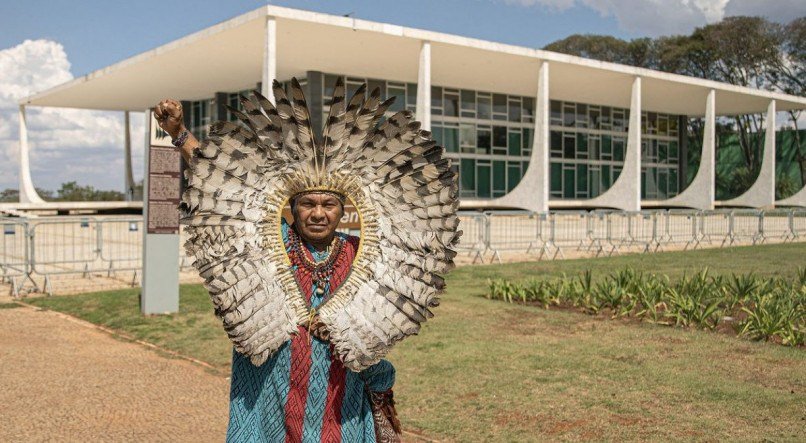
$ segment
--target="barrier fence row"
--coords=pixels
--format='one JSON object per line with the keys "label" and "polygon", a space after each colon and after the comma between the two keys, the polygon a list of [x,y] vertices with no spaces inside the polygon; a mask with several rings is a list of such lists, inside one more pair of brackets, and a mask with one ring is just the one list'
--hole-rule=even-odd
{"label": "barrier fence row", "polygon": [[[10,284],[12,295],[17,296],[21,290],[51,293],[51,278],[57,275],[74,274],[89,278],[99,274],[110,276],[126,271],[132,273],[131,285],[138,285],[142,263],[142,216],[126,217],[61,217],[28,219],[0,217],[0,225],[3,229],[0,241],[0,281]],[[180,268],[189,268],[191,263],[180,248]],[[42,277],[38,283],[36,276]]]}
{"label": "barrier fence row", "polygon": [[[737,244],[756,244],[768,241],[787,242],[806,238],[806,209],[760,211],[746,210],[689,211],[685,210],[663,210],[632,212],[614,211],[556,211],[541,213],[516,211],[460,212],[462,235],[458,248],[475,262],[500,262],[502,252],[521,253],[543,259],[563,258],[570,251],[589,256],[611,255],[628,251],[650,252],[667,249],[693,249],[705,246],[725,246]],[[110,276],[122,271],[132,272],[132,285],[138,284],[142,265],[142,237],[143,221],[141,216],[107,217],[0,218],[2,233],[0,240],[0,282],[10,283],[12,294],[16,296],[21,290],[51,292],[51,276],[73,274],[89,278],[99,274]],[[190,269],[191,260],[180,246],[180,269]]]}
{"label": "barrier fence row", "polygon": [[652,252],[669,249],[694,249],[705,246],[720,247],[741,244],[757,244],[769,241],[784,242],[806,239],[806,209],[740,210],[706,211],[682,210],[657,210],[632,212],[618,211],[554,211],[542,213],[513,211],[460,212],[462,235],[459,248],[476,262],[500,262],[502,251],[536,255],[538,259],[564,257],[566,252],[573,251],[589,256],[613,255],[622,252]]}

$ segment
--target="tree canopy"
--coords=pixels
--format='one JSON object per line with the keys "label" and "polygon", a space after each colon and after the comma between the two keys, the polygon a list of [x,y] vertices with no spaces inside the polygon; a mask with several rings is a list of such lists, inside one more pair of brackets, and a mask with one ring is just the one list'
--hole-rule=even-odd
{"label": "tree canopy", "polygon": [[[543,49],[587,58],[641,67],[723,82],[735,85],[777,91],[799,96],[806,96],[806,17],[797,18],[786,24],[774,23],[762,17],[735,16],[696,29],[690,34],[626,40],[604,35],[573,35],[546,45]],[[748,177],[743,180],[752,183],[760,168],[760,137],[754,136],[763,130],[763,114],[729,116],[743,154]],[[789,122],[794,129],[796,148],[792,160],[800,164],[801,182],[806,184],[806,148],[798,130],[798,121],[801,111],[790,111]],[[695,121],[689,128],[695,135],[697,130]]]}

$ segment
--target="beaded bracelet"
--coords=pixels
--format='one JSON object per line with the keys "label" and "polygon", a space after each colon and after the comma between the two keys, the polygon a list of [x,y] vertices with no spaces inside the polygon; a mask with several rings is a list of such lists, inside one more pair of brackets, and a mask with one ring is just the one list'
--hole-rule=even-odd
{"label": "beaded bracelet", "polygon": [[189,133],[187,130],[184,130],[178,137],[170,142],[176,147],[181,147],[186,141],[188,139]]}

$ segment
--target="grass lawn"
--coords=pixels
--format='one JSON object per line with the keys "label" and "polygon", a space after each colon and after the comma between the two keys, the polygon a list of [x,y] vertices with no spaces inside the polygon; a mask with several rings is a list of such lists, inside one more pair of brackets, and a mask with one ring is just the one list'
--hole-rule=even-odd
{"label": "grass lawn", "polygon": [[[676,277],[709,266],[714,273],[747,273],[794,278],[797,267],[806,263],[806,244],[800,243],[547,262],[462,267],[448,277],[449,288],[434,318],[424,325],[420,335],[403,342],[388,357],[397,367],[396,401],[403,424],[436,439],[454,441],[631,440],[745,440],[806,441],[806,352],[802,349],[757,342],[711,332],[680,329],[504,303],[483,298],[488,276],[513,279],[566,274],[574,276],[588,267],[598,276],[626,266]],[[72,296],[29,299],[31,304],[72,314],[208,362],[228,372],[232,347],[214,316],[206,291],[198,285],[181,286],[180,314],[148,318],[139,315],[138,290],[111,291]]]}

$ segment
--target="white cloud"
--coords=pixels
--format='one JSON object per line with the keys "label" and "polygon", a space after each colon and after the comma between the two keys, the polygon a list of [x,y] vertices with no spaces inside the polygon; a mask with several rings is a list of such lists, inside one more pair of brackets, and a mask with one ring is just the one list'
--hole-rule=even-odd
{"label": "white cloud", "polygon": [[787,23],[799,17],[806,15],[806,2],[802,0],[777,0],[773,1],[765,0],[730,0],[725,9],[726,16],[746,15],[747,16],[761,16],[773,21],[781,23]]}
{"label": "white cloud", "polygon": [[525,7],[541,7],[549,10],[564,11],[575,6],[583,6],[593,10],[603,17],[613,17],[621,29],[633,34],[643,36],[654,36],[678,34],[689,34],[694,28],[722,20],[725,16],[744,15],[759,15],[775,21],[784,22],[806,14],[806,2],[802,0],[504,0],[506,4],[519,5]]}
{"label": "white cloud", "polygon": [[574,6],[575,0],[502,0],[507,4],[519,5],[526,7],[537,6],[535,5],[546,7],[560,11],[563,11],[570,8]]}
{"label": "white cloud", "polygon": [[723,17],[725,0],[580,0],[580,3],[596,11],[603,17],[614,17],[620,28],[632,33],[652,36],[688,33],[694,28],[708,22],[718,21]]}
{"label": "white cloud", "polygon": [[[33,181],[37,187],[56,190],[62,182],[73,181],[98,188],[123,190],[123,113],[74,109],[27,107],[26,111]],[[62,45],[53,41],[40,39],[25,41],[14,47],[0,51],[0,189],[17,188],[18,182],[19,117],[17,101],[21,98],[71,80],[70,63]],[[144,126],[142,113],[131,113],[133,160],[136,178],[142,176]]]}

